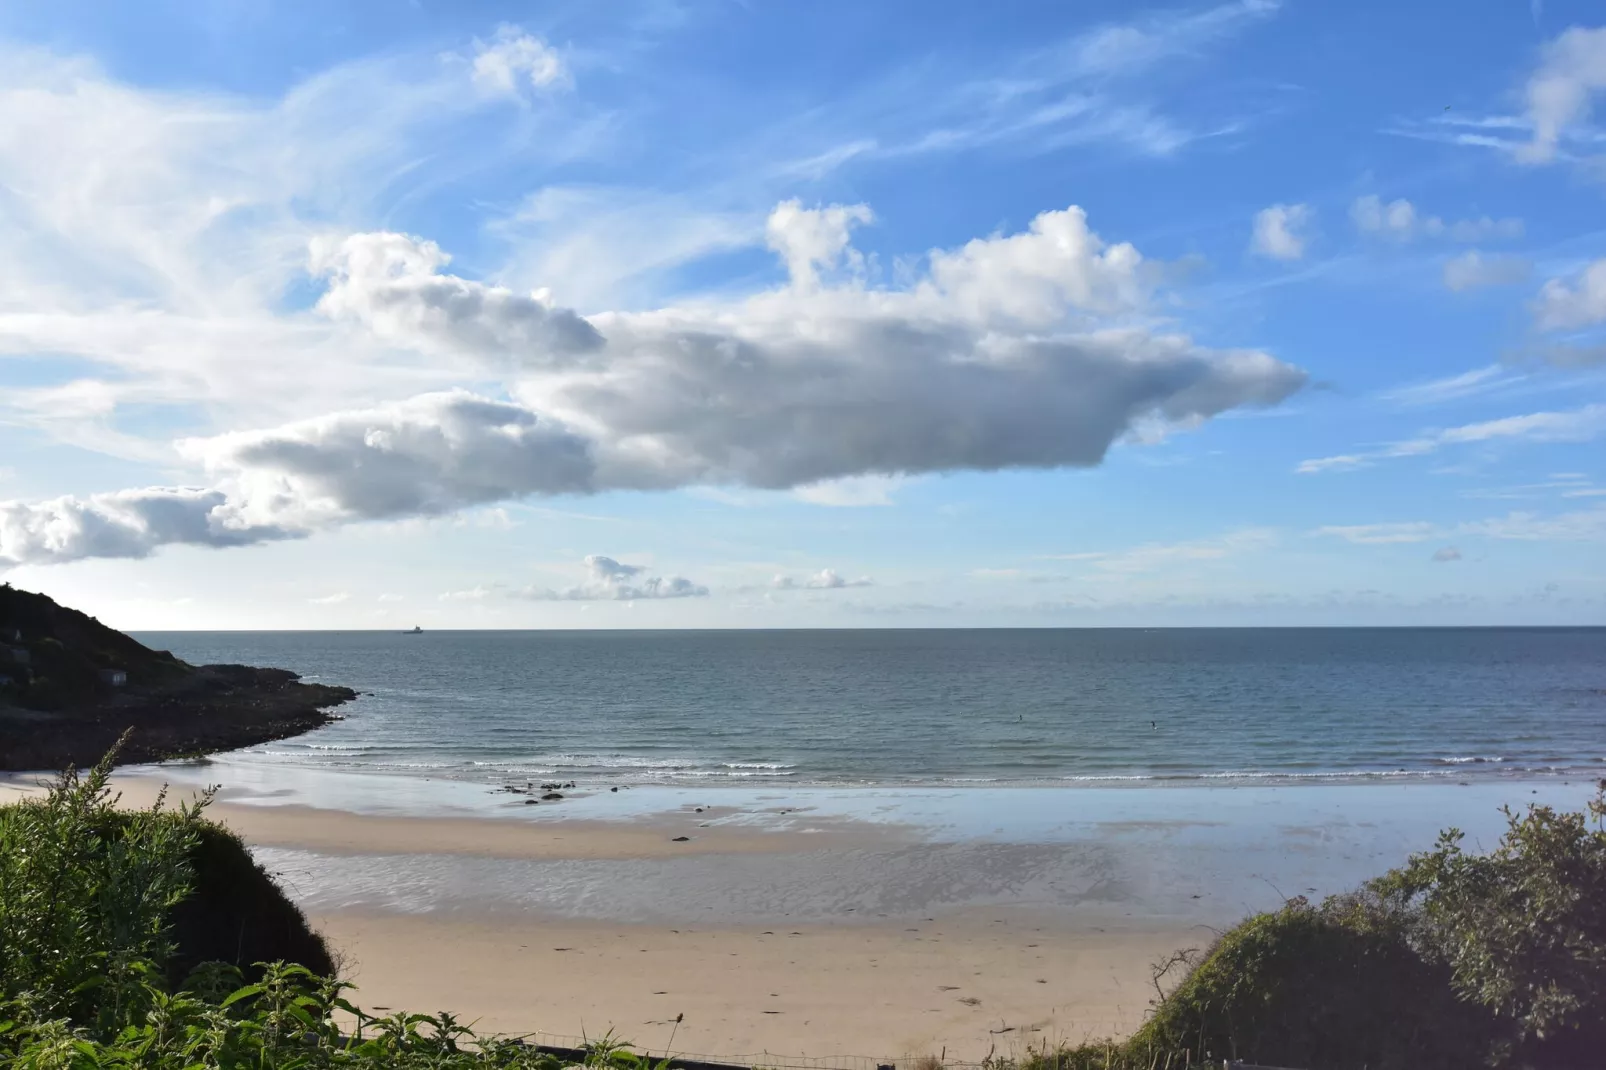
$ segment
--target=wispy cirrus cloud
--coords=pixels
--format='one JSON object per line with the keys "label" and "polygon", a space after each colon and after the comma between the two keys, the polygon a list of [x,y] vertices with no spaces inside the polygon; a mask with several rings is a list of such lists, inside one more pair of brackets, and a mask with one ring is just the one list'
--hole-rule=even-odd
{"label": "wispy cirrus cloud", "polygon": [[[143,462],[173,462],[167,442],[145,430],[142,444],[120,418],[131,412],[182,410],[192,433],[277,422],[307,412],[309,395],[332,407],[452,386],[463,372],[386,346],[381,340],[286,306],[286,296],[305,286],[309,243],[323,235],[347,233],[444,181],[495,168],[514,155],[537,181],[551,161],[573,157],[595,123],[594,110],[578,104],[562,115],[541,111],[501,121],[497,139],[481,136],[497,103],[474,90],[471,71],[460,55],[397,54],[351,61],[306,77],[275,98],[250,98],[198,90],[157,90],[128,85],[86,58],[4,45],[0,54],[0,226],[10,254],[0,266],[0,359],[50,354],[78,370],[73,383],[0,390],[0,417],[52,439]],[[107,403],[85,407],[62,393],[68,384],[80,402],[94,392]],[[448,167],[419,168],[420,145]]]}
{"label": "wispy cirrus cloud", "polygon": [[1598,541],[1606,539],[1606,505],[1589,509],[1548,515],[1529,512],[1513,512],[1504,516],[1460,525],[1457,530],[1468,535],[1477,535],[1500,540],[1573,542],[1578,541]]}
{"label": "wispy cirrus cloud", "polygon": [[1072,561],[1085,562],[1095,571],[1116,576],[1155,572],[1174,565],[1221,560],[1268,550],[1279,543],[1279,532],[1269,528],[1256,527],[1241,529],[1210,537],[1169,543],[1151,542],[1113,551],[1084,551],[1062,554],[1040,555],[1040,560]]}
{"label": "wispy cirrus cloud", "polygon": [[1571,27],[1545,43],[1540,51],[1539,61],[1520,90],[1524,105],[1521,114],[1435,115],[1428,119],[1399,121],[1387,129],[1387,133],[1470,147],[1495,150],[1527,165],[1544,165],[1558,160],[1587,161],[1597,156],[1606,145],[1606,134],[1590,123],[1595,95],[1606,89],[1606,28]]}
{"label": "wispy cirrus cloud", "polygon": [[1435,525],[1425,522],[1403,522],[1354,525],[1330,525],[1316,529],[1312,534],[1342,538],[1348,542],[1366,545],[1379,545],[1422,542],[1437,538],[1439,529]]}
{"label": "wispy cirrus cloud", "polygon": [[[1312,536],[1337,538],[1360,545],[1385,545],[1410,544],[1456,538],[1486,538],[1505,541],[1562,542],[1588,542],[1606,540],[1606,504],[1587,509],[1547,514],[1525,511],[1514,511],[1501,516],[1455,523],[1417,521],[1325,526],[1309,532]],[[1444,550],[1434,555],[1435,560],[1460,560],[1460,550],[1450,548],[1451,557],[1440,557]]]}
{"label": "wispy cirrus cloud", "polygon": [[1397,387],[1381,392],[1378,396],[1381,400],[1405,406],[1428,406],[1496,392],[1526,381],[1527,375],[1500,364],[1493,364],[1442,378]]}
{"label": "wispy cirrus cloud", "polygon": [[1414,438],[1394,442],[1375,449],[1302,461],[1295,470],[1303,475],[1368,467],[1383,460],[1432,454],[1447,446],[1496,441],[1579,442],[1590,441],[1606,432],[1606,405],[1592,404],[1573,410],[1530,413],[1427,432]]}
{"label": "wispy cirrus cloud", "polygon": [[1011,58],[956,83],[947,66],[925,63],[909,67],[833,101],[831,130],[821,128],[815,116],[782,126],[786,140],[810,146],[801,154],[794,149],[775,170],[784,174],[817,174],[848,163],[967,152],[986,149],[1038,154],[1086,144],[1111,145],[1146,156],[1169,156],[1195,142],[1237,131],[1249,120],[1244,114],[1187,115],[1182,94],[1167,99],[1154,83],[1158,72],[1174,77],[1208,59],[1214,51],[1279,13],[1280,0],[1232,0],[1205,8],[1164,10],[1099,25]]}

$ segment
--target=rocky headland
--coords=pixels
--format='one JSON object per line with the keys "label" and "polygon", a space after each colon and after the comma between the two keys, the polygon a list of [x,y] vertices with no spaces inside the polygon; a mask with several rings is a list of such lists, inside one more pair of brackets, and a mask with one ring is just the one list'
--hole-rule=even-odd
{"label": "rocky headland", "polygon": [[330,710],[357,697],[349,688],[302,682],[293,671],[237,665],[189,665],[165,651],[156,651],[76,610],[63,606],[46,596],[0,584],[0,770],[11,771],[94,765],[126,731],[129,735],[118,755],[119,764],[140,763],[234,749],[308,732],[337,718]]}

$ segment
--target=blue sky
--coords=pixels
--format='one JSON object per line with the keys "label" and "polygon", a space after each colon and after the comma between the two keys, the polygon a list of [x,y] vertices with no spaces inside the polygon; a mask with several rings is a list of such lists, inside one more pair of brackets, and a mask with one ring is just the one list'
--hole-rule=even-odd
{"label": "blue sky", "polygon": [[547,627],[1606,623],[1606,132],[1591,113],[1606,92],[1606,37],[1597,7],[1555,1],[1339,5],[1251,0],[1198,5],[680,2],[596,3],[73,3],[0,5],[0,573],[126,627]]}

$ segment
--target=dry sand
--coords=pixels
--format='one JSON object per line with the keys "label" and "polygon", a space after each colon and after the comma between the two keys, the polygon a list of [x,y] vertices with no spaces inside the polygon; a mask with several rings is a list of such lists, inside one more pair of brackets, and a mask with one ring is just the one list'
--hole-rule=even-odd
{"label": "dry sand", "polygon": [[989,1053],[1125,1033],[1139,1025],[1152,995],[1149,965],[1190,938],[1184,933],[1070,931],[1003,910],[904,925],[700,928],[334,913],[314,919],[343,954],[365,1008],[449,1009],[496,1033],[538,1031],[565,1038],[611,1034],[659,1054],[669,1042],[675,1016],[685,1016],[674,1036],[675,1051],[728,1058],[761,1053],[815,1057],[851,1055],[884,1060],[946,1051],[949,1059],[977,1061]]}

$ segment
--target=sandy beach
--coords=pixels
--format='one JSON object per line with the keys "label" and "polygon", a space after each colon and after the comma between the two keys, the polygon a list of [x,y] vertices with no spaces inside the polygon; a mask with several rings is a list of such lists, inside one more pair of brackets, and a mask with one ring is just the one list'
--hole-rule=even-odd
{"label": "sandy beach", "polygon": [[[212,781],[224,786],[209,815],[241,833],[328,938],[366,1008],[450,1011],[488,1031],[568,1040],[609,1034],[650,1050],[709,1056],[856,1057],[885,1061],[946,1052],[950,1061],[1125,1033],[1140,1024],[1153,996],[1151,965],[1177,948],[1208,946],[1214,930],[1291,895],[1341,891],[1428,845],[1436,828],[1457,822],[1479,843],[1498,834],[1500,801],[1574,804],[1589,792],[1584,782],[1352,785],[1340,787],[972,791],[761,791],[669,789],[587,794],[537,806],[479,784],[270,773],[222,764],[120,773],[116,782],[127,804],[146,804],[168,780],[179,798]],[[31,789],[21,776],[0,783],[0,800]]]}
{"label": "sandy beach", "polygon": [[685,1017],[674,1037],[674,1050],[729,1058],[767,1053],[796,1057],[857,1056],[881,1060],[946,1050],[951,1058],[977,1061],[991,1050],[1016,1051],[1029,1044],[1123,1033],[1138,1025],[1152,996],[1147,965],[1174,947],[1182,933],[1071,931],[995,910],[925,923],[779,928],[597,924],[335,912],[316,919],[348,959],[364,1006],[456,1009],[493,1032],[518,1033],[533,1027],[565,1039],[611,1033],[657,1053],[666,1049],[675,1016]]}

